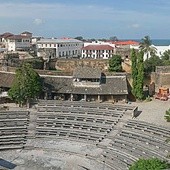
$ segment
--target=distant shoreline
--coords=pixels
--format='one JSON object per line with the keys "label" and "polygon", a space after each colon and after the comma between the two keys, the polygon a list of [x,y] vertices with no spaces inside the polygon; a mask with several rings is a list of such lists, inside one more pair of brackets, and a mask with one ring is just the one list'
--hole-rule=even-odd
{"label": "distant shoreline", "polygon": [[[160,46],[169,46],[170,44],[170,39],[151,39],[153,45]],[[138,39],[134,39],[134,41],[140,42],[142,41]]]}

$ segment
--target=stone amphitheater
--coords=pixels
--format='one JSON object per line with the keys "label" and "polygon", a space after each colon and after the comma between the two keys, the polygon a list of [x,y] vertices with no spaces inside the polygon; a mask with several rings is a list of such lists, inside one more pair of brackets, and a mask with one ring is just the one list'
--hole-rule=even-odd
{"label": "stone amphitheater", "polygon": [[[156,157],[165,160],[170,161],[168,157],[170,150],[170,145],[167,141],[170,137],[170,125],[163,120],[164,111],[170,106],[170,101],[165,102],[159,101],[154,101],[146,103],[117,104],[101,103],[71,101],[41,100],[29,110],[11,106],[8,110],[0,112],[0,157],[16,165],[15,170],[124,170],[128,169],[131,164],[140,158],[145,158]],[[0,169],[4,169],[2,166]]]}

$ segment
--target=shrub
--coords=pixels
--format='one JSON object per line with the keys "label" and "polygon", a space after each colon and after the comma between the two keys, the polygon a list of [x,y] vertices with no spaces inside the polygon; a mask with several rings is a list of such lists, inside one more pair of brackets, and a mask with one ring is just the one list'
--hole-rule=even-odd
{"label": "shrub", "polygon": [[170,168],[170,164],[164,161],[160,160],[156,158],[151,158],[149,159],[140,159],[132,165],[131,166],[129,169],[130,170],[163,170],[169,168]]}
{"label": "shrub", "polygon": [[165,118],[167,122],[170,122],[170,109],[166,111],[165,114],[164,118]]}

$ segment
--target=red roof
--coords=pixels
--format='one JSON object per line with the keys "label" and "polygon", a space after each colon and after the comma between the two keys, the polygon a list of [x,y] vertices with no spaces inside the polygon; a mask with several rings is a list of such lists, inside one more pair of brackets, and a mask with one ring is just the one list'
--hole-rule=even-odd
{"label": "red roof", "polygon": [[16,40],[17,39],[21,39],[30,38],[30,36],[18,35],[11,35],[13,36],[9,36],[8,39]]}
{"label": "red roof", "polygon": [[5,33],[0,35],[1,38],[6,38],[13,35],[12,33],[8,32]]}
{"label": "red roof", "polygon": [[118,45],[139,45],[139,42],[130,40],[126,41],[118,41],[112,42],[113,44]]}
{"label": "red roof", "polygon": [[89,45],[84,47],[83,46],[82,50],[112,50],[115,48],[109,45]]}

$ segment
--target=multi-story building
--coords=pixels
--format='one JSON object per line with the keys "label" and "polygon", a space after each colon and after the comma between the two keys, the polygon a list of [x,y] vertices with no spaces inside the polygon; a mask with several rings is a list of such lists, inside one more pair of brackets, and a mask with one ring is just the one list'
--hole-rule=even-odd
{"label": "multi-story building", "polygon": [[83,46],[83,42],[76,39],[68,38],[61,38],[59,39],[53,38],[49,39],[41,39],[38,41],[37,42],[37,56],[42,57],[47,59],[50,58],[69,58],[76,57],[76,58],[81,56],[81,50]]}
{"label": "multi-story building", "polygon": [[110,58],[114,55],[112,54],[115,54],[115,48],[109,45],[89,45],[87,46],[82,48],[82,58],[90,58],[97,59],[101,58],[106,59]]}
{"label": "multi-story building", "polygon": [[4,47],[9,51],[24,51],[29,50],[31,45],[31,41],[32,33],[26,32],[24,32],[18,35],[16,35],[9,33],[5,33],[1,35],[0,34],[0,38],[1,46]]}
{"label": "multi-story building", "polygon": [[99,58],[103,59],[107,59],[112,57],[113,55],[114,53],[115,55],[115,45],[110,43],[104,42],[93,42],[91,43],[84,43],[84,47],[82,49],[82,53],[81,57],[84,58],[88,58],[99,59]]}

